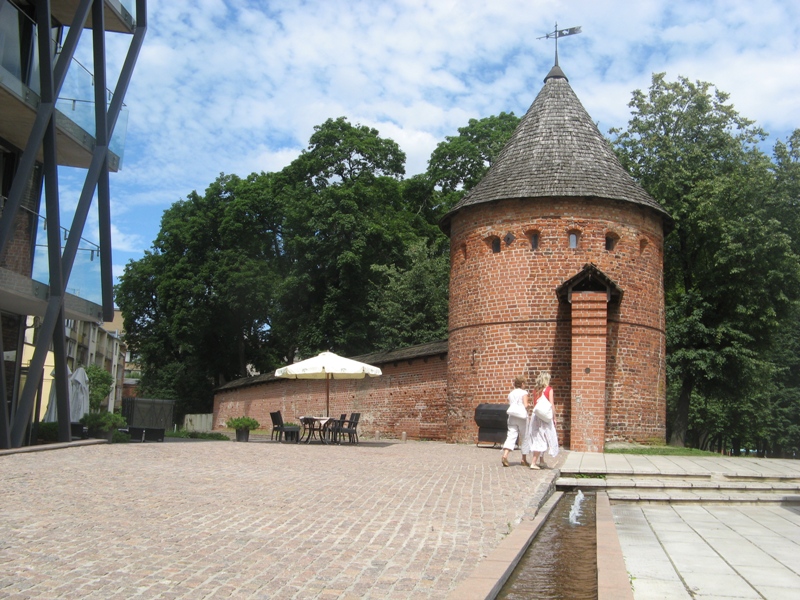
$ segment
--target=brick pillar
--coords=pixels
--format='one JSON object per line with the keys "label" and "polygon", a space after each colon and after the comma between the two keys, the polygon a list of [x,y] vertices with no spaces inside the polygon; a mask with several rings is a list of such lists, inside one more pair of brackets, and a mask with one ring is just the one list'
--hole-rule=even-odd
{"label": "brick pillar", "polygon": [[576,451],[599,452],[604,451],[605,425],[607,307],[607,292],[573,292],[571,297],[572,313],[571,401],[571,434],[570,449]]}

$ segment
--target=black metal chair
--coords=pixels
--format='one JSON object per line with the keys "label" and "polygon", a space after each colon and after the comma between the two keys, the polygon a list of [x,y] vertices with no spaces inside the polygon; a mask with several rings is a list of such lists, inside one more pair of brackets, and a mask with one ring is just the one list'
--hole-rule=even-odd
{"label": "black metal chair", "polygon": [[280,411],[270,412],[270,416],[273,424],[271,436],[273,440],[277,432],[277,441],[292,441],[299,444],[301,434],[299,426],[287,426],[284,422]]}
{"label": "black metal chair", "polygon": [[338,432],[340,438],[347,435],[349,443],[359,443],[357,428],[360,418],[360,413],[352,413],[349,420],[344,421]]}
{"label": "black metal chair", "polygon": [[272,421],[272,426],[271,439],[275,439],[275,435],[277,432],[277,438],[280,442],[283,431],[284,424],[280,410],[276,412],[270,412],[270,416]]}
{"label": "black metal chair", "polygon": [[345,423],[347,419],[347,415],[348,414],[344,413],[340,415],[339,419],[332,419],[331,422],[328,426],[328,428],[330,439],[333,443],[339,443],[339,439],[341,434],[341,430]]}

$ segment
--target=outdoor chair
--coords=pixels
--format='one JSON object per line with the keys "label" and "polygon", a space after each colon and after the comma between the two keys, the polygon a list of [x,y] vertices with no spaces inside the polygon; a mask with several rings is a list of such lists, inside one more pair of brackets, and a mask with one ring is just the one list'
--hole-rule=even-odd
{"label": "outdoor chair", "polygon": [[332,419],[328,429],[331,441],[334,443],[339,443],[339,438],[341,434],[341,430],[345,423],[347,419],[347,415],[348,414],[344,413],[340,415],[339,419]]}
{"label": "outdoor chair", "polygon": [[282,417],[280,410],[276,412],[270,412],[270,416],[272,421],[272,426],[271,439],[275,439],[275,435],[277,432],[277,438],[279,442],[282,436],[284,423]]}
{"label": "outdoor chair", "polygon": [[273,424],[271,436],[273,440],[277,432],[277,441],[294,441],[295,443],[299,443],[300,433],[300,426],[285,426],[280,410],[275,412],[270,412],[270,416]]}
{"label": "outdoor chair", "polygon": [[339,429],[338,434],[341,438],[347,434],[349,442],[358,444],[359,442],[357,431],[358,423],[360,419],[360,413],[352,413],[350,419],[343,422],[342,426]]}

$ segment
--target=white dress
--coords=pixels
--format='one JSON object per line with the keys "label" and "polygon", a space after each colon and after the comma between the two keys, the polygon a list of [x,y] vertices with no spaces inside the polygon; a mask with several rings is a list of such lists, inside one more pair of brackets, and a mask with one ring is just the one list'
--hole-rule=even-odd
{"label": "white dress", "polygon": [[[525,438],[525,447],[523,447],[523,453],[528,454],[534,452],[546,452],[554,457],[558,455],[559,451],[558,439],[554,421],[548,422],[543,421],[533,414],[528,421],[528,429]],[[546,391],[553,389],[548,386],[542,393],[546,397]]]}
{"label": "white dress", "polygon": [[[514,450],[519,438],[524,438],[520,444],[520,449],[524,451],[527,444],[527,437],[526,433],[527,427],[527,421],[525,417],[520,417],[508,415],[507,420],[507,437],[503,445],[503,449]],[[519,388],[515,388],[509,393],[508,398],[509,406],[516,405],[522,413],[526,412],[524,401],[527,391]]]}

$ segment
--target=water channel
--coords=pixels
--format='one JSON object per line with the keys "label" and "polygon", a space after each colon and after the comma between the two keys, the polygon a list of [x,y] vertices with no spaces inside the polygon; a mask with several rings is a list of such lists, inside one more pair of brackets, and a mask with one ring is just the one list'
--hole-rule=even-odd
{"label": "water channel", "polygon": [[595,511],[596,499],[593,493],[584,494],[580,491],[563,495],[497,597],[503,600],[560,599],[581,600],[594,600],[598,597],[597,580]]}

